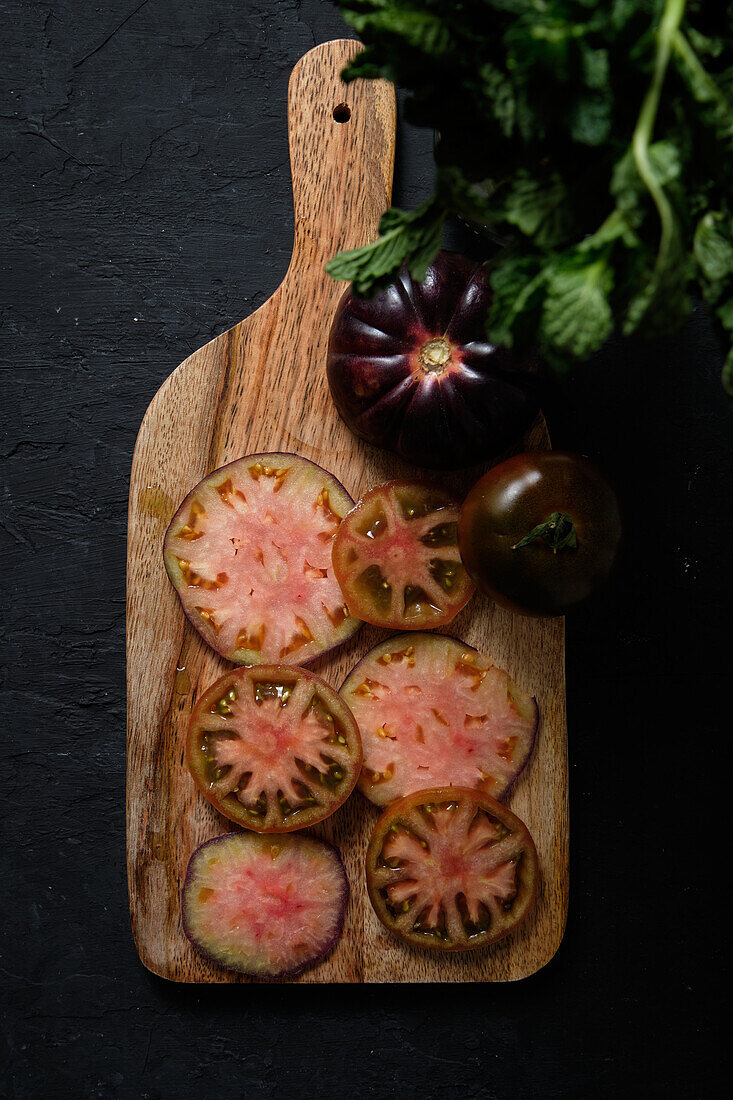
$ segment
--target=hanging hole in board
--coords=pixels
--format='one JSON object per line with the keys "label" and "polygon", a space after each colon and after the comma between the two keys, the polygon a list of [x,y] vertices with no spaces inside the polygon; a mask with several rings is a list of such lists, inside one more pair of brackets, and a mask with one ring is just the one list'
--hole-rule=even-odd
{"label": "hanging hole in board", "polygon": [[336,106],[333,111],[333,117],[337,123],[345,123],[349,121],[351,117],[351,111],[348,105],[344,103],[341,103]]}

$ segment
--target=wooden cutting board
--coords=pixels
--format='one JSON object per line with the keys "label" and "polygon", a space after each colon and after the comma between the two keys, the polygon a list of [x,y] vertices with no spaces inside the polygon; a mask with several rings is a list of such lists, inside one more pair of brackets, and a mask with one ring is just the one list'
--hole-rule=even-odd
{"label": "wooden cutting board", "polygon": [[[235,828],[199,795],[183,764],[185,735],[192,707],[200,693],[230,665],[208,649],[186,621],[163,567],[162,536],[180,500],[206,473],[244,454],[274,450],[294,451],[332,470],[355,498],[386,479],[420,473],[403,462],[358,442],[340,421],[330,400],[325,373],[327,339],[333,314],[344,287],[326,277],[323,264],[338,250],[359,246],[376,236],[379,218],[390,199],[395,143],[395,90],[384,82],[341,83],[340,71],[360,46],[346,39],[328,43],[309,52],[295,67],[289,84],[288,117],[295,213],[295,235],[292,262],[281,286],[256,312],[185,360],[161,387],[146,412],[135,447],[129,501],[127,627],[128,683],[127,858],[132,929],[141,961],[157,975],[183,982],[242,982],[247,980],[209,964],[194,952],[180,929],[180,891],[190,853],[204,840]],[[503,611],[476,597],[447,630],[490,655],[537,698],[542,720],[534,755],[510,798],[510,806],[527,822],[537,845],[543,874],[536,908],[519,932],[489,949],[448,957],[405,947],[383,930],[367,901],[363,870],[365,849],[378,812],[357,792],[333,817],[311,831],[335,842],[342,852],[352,890],[342,938],[330,956],[295,980],[303,982],[501,981],[529,976],[553,957],[563,935],[568,895],[568,835],[563,620],[530,620]],[[356,661],[387,633],[367,626],[350,643],[310,666],[337,688]],[[434,478],[463,494],[480,471]],[[541,416],[526,441],[531,447],[550,447]]]}

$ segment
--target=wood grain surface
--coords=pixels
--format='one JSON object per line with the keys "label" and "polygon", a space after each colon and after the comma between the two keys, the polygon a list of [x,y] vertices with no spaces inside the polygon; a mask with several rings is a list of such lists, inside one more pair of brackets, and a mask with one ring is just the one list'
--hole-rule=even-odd
{"label": "wood grain surface", "polygon": [[[141,960],[156,975],[183,982],[247,982],[242,977],[209,964],[193,950],[180,929],[180,890],[189,856],[201,841],[234,828],[199,795],[182,761],[191,707],[201,692],[229,666],[204,644],[186,621],[163,567],[162,536],[181,498],[209,471],[244,454],[273,450],[294,451],[332,470],[355,498],[386,479],[420,473],[403,462],[356,441],[336,415],[327,390],[325,363],[329,327],[343,288],[324,275],[324,263],[336,250],[355,247],[375,237],[380,215],[389,203],[394,156],[395,106],[393,86],[372,81],[343,85],[338,74],[359,45],[344,39],[311,50],[294,69],[289,85],[288,116],[295,215],[293,258],[282,284],[262,308],[185,360],[159,389],[144,417],[134,453],[129,500],[127,626],[128,684],[127,859],[132,930]],[[503,981],[526,977],[554,955],[564,932],[568,887],[567,749],[566,744],[563,619],[535,620],[509,614],[477,596],[446,630],[484,651],[537,697],[541,718],[535,752],[508,803],[527,823],[538,847],[542,876],[536,908],[519,931],[494,947],[449,957],[403,946],[383,929],[369,906],[364,881],[364,854],[378,811],[356,792],[332,818],[312,830],[340,846],[352,889],[343,935],[330,956],[295,980],[301,982]],[[337,688],[353,665],[387,633],[367,625],[346,645],[309,666]],[[463,494],[482,470],[432,478]],[[524,443],[539,448],[550,446],[541,416]],[[348,106],[349,121],[336,121],[333,109]]]}

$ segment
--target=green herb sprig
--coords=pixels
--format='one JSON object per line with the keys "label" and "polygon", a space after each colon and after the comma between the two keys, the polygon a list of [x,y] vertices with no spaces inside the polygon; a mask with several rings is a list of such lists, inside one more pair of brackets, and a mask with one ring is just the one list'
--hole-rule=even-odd
{"label": "green herb sprig", "polygon": [[450,215],[475,223],[487,234],[494,298],[488,321],[488,338],[509,347],[535,344],[558,371],[595,353],[617,324],[627,334],[663,335],[677,332],[689,314],[691,294],[702,294],[727,344],[723,383],[733,391],[733,0],[335,0],[346,21],[358,32],[366,47],[345,70],[345,79],[385,78],[407,89],[406,119],[437,131],[435,194],[414,211],[387,210],[376,242],[334,258],[327,267],[333,278],[351,281],[362,296],[392,281],[403,264],[420,280],[440,246],[444,219]]}

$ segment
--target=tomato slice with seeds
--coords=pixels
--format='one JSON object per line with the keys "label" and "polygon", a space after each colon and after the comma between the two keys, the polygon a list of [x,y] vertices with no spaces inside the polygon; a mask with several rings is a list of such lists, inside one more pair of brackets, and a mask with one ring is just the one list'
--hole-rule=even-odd
{"label": "tomato slice with seeds", "polygon": [[329,816],[344,802],[354,788],[363,759],[358,727],[347,705],[327,683],[313,673],[286,665],[261,666],[234,669],[215,682],[198,701],[192,714],[187,745],[186,763],[201,792],[221,814],[249,829],[267,833],[281,833],[309,826]]}
{"label": "tomato slice with seeds", "polygon": [[271,453],[246,456],[212,472],[188,494],[172,520],[164,541],[165,566],[189,620],[205,641],[225,658],[239,664],[286,662],[307,663],[353,635],[361,623],[349,613],[331,566],[331,544],[343,516],[354,502],[335,478],[316,464],[293,454]]}
{"label": "tomato slice with seeds", "polygon": [[368,894],[378,917],[389,931],[409,944],[444,951],[456,951],[487,946],[513,932],[532,908],[538,880],[538,859],[533,841],[525,824],[505,806],[475,789],[442,787],[416,792],[390,806],[379,819],[368,847],[366,867]]}
{"label": "tomato slice with seeds", "polygon": [[184,932],[196,949],[212,962],[261,980],[291,977],[318,960],[332,948],[340,935],[349,888],[339,852],[328,843],[309,837],[295,836],[275,838],[234,832],[203,843],[190,858],[182,894],[182,920]]}
{"label": "tomato slice with seeds", "polygon": [[370,801],[382,806],[426,786],[453,786],[472,787],[502,799],[530,757],[538,724],[537,701],[515,683],[504,670],[464,643],[446,636],[419,633],[398,635],[375,647],[354,668],[340,689],[359,726],[365,758],[358,786]]}
{"label": "tomato slice with seeds", "polygon": [[474,586],[461,562],[457,541],[458,503],[443,489],[408,480],[396,480],[377,487],[368,492],[343,520],[334,539],[332,556],[334,571],[352,613],[377,626],[402,629],[419,629],[439,626],[451,620],[469,600],[474,591]]}

